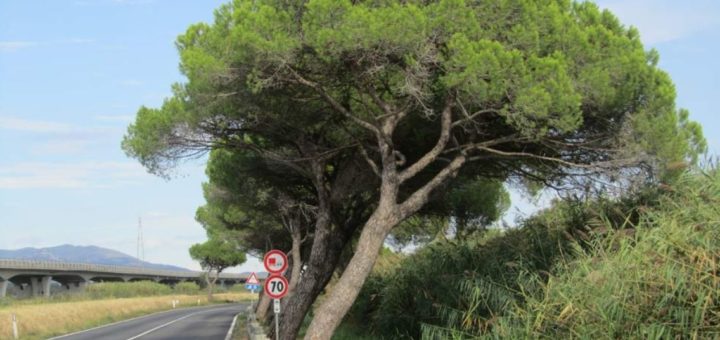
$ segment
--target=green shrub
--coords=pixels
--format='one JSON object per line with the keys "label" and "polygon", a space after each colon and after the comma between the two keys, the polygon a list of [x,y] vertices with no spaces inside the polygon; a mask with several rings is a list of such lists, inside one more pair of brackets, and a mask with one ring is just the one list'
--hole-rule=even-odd
{"label": "green shrub", "polygon": [[[523,221],[519,227],[503,231],[494,231],[470,239],[437,241],[423,248],[403,261],[397,270],[369,277],[348,316],[347,322],[369,326],[375,336],[393,338],[420,338],[422,324],[444,326],[450,317],[465,323],[457,315],[473,306],[471,316],[478,320],[492,320],[503,315],[509,307],[526,299],[522,289],[544,282],[559,262],[568,261],[592,248],[591,235],[600,230],[622,229],[639,223],[641,216],[640,211],[656,205],[659,199],[658,190],[645,190],[619,200],[600,199],[588,202],[576,198],[554,202],[553,206]],[[480,303],[468,293],[468,286],[484,297]],[[486,327],[487,321],[479,322],[478,327]],[[536,277],[539,282],[532,282]]]}
{"label": "green shrub", "polygon": [[172,294],[173,290],[170,286],[150,281],[138,281],[136,282],[105,282],[90,284],[86,289],[86,294],[91,298],[118,298]]}
{"label": "green shrub", "polygon": [[[370,322],[376,334],[397,338],[418,338],[420,334],[420,327],[422,323],[438,324],[443,322],[438,315],[438,306],[454,306],[451,308],[463,308],[454,304],[466,293],[458,289],[458,283],[465,281],[483,282],[492,277],[492,281],[511,286],[521,270],[546,271],[550,269],[558,256],[570,251],[569,242],[560,231],[549,231],[544,225],[535,227],[511,230],[502,235],[488,240],[478,239],[461,242],[443,241],[432,244],[405,260],[396,272],[386,277],[374,277],[366,283],[367,295],[374,295],[378,301],[376,306],[365,308],[371,312]],[[491,307],[476,311],[487,315],[494,313]]]}
{"label": "green shrub", "polygon": [[632,338],[663,339],[720,338],[720,204],[720,175],[714,170],[709,173],[682,176],[672,187],[665,186],[666,194],[658,196],[657,204],[651,207],[640,206],[635,229],[613,230],[611,221],[606,217],[604,228],[597,228],[590,242],[575,244],[577,258],[558,262],[551,278],[545,279],[534,273],[520,275],[518,290],[507,289],[523,298],[511,300],[507,312],[489,317],[475,313],[492,294],[478,285],[465,284],[466,308],[444,308],[445,326],[425,324],[423,335],[427,339],[448,338]]}
{"label": "green shrub", "polygon": [[200,286],[195,282],[180,282],[173,287],[174,292],[177,294],[184,294],[189,295],[198,294],[200,291]]}

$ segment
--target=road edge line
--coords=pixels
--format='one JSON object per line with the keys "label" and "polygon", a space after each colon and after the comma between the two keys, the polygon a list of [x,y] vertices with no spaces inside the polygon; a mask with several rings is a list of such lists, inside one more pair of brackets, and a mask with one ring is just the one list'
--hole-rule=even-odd
{"label": "road edge line", "polygon": [[233,319],[233,320],[229,329],[226,335],[225,340],[231,340],[237,320],[237,318],[244,312],[239,312]]}
{"label": "road edge line", "polygon": [[[126,340],[134,340],[149,334],[163,328],[182,320],[186,319],[192,316],[213,311],[215,311],[211,309],[203,310],[195,312],[189,314],[173,320],[164,324],[158,326],[137,335],[129,338]],[[220,309],[228,309],[233,307],[225,307],[223,308],[217,308]]]}
{"label": "road edge line", "polygon": [[155,312],[149,314],[141,315],[128,319],[116,321],[108,324],[101,325],[87,329],[78,331],[71,333],[60,335],[46,339],[49,340],[54,340],[63,338],[87,332],[102,328],[111,326],[126,322],[129,322],[138,319],[158,314],[168,313],[174,311],[188,310],[195,309],[201,309],[221,305],[219,304],[213,304],[211,305],[199,306],[171,309]]}

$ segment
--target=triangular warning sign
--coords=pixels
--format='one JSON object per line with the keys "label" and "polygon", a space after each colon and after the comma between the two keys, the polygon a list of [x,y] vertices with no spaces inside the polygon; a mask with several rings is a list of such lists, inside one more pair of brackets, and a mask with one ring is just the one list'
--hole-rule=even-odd
{"label": "triangular warning sign", "polygon": [[246,281],[245,283],[248,284],[258,284],[260,283],[255,273],[253,272]]}

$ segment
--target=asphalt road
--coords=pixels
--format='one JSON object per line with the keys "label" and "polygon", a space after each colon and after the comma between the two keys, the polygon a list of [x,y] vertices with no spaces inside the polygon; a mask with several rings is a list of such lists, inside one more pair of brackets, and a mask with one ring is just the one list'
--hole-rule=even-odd
{"label": "asphalt road", "polygon": [[79,332],[57,337],[51,339],[74,340],[94,340],[98,339],[109,340],[132,340],[136,339],[149,340],[169,339],[180,340],[200,339],[219,340],[224,340],[236,315],[247,308],[247,304],[224,304],[207,307],[186,308],[157,313]]}

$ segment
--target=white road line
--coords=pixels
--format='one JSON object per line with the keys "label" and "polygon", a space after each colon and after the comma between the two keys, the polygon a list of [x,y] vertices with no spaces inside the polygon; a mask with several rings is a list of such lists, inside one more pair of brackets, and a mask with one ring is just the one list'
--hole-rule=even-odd
{"label": "white road line", "polygon": [[239,315],[243,313],[241,312],[237,314],[236,315],[234,318],[226,335],[225,340],[231,340],[236,322]]}
{"label": "white road line", "polygon": [[[139,316],[124,320],[117,321],[109,324],[106,324],[87,329],[75,332],[54,337],[47,339],[50,340],[54,340],[63,338],[84,333],[102,328],[108,327],[123,323],[132,321],[143,318],[160,314],[169,313],[169,312],[178,311],[177,309],[172,309],[153,313]],[[194,307],[197,308],[204,308],[202,307]]]}
{"label": "white road line", "polygon": [[155,331],[170,325],[182,320],[198,314],[206,313],[208,312],[220,310],[232,308],[235,308],[233,307],[225,307],[227,308],[222,308],[206,310],[201,311],[192,313],[171,321],[164,324],[151,329],[135,336],[127,339],[128,340],[134,340],[141,337],[151,333]]}
{"label": "white road line", "polygon": [[117,321],[109,324],[106,324],[83,330],[50,338],[47,340],[54,340],[76,335],[107,327],[108,327],[124,323],[151,316],[184,310],[201,309],[212,309],[217,306],[212,306],[190,307],[183,309],[172,309],[139,316],[124,320]]}
{"label": "white road line", "polygon": [[142,333],[133,337],[126,339],[129,340],[133,340],[162,328],[192,316],[203,312],[196,312],[184,316],[180,318],[173,320],[169,322],[156,327]]}

